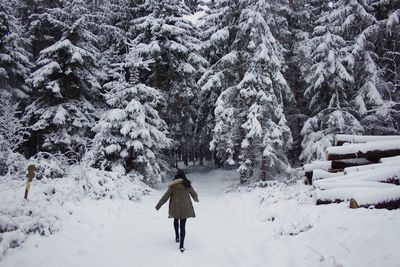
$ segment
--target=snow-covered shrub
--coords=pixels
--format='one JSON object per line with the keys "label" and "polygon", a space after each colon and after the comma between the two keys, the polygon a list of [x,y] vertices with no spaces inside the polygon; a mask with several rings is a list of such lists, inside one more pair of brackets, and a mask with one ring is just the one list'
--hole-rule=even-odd
{"label": "snow-covered shrub", "polygon": [[2,198],[0,205],[0,259],[6,255],[8,249],[14,248],[19,246],[32,234],[37,234],[47,236],[52,234],[59,230],[61,226],[60,217],[60,213],[64,212],[57,203],[51,203],[43,201],[24,201],[22,197],[15,201],[11,196],[10,192],[6,192],[2,191],[1,194],[6,194],[7,198]]}
{"label": "snow-covered shrub", "polygon": [[27,170],[28,166],[32,164],[35,165],[36,169],[35,173],[36,173],[35,179],[51,178],[58,178],[65,177],[67,173],[70,163],[68,159],[64,156],[60,154],[52,154],[44,152],[40,152],[31,158],[27,160],[22,154],[15,152],[9,153],[4,166],[7,166],[7,171],[6,175],[13,179],[26,179]]}
{"label": "snow-covered shrub", "polygon": [[68,169],[69,165],[68,159],[64,156],[59,154],[54,155],[49,153],[44,152],[40,152],[30,159],[30,164],[34,164],[36,167],[36,179],[51,178],[58,178],[65,177]]}
{"label": "snow-covered shrub", "polygon": [[[309,230],[316,224],[316,218],[314,218],[309,214],[307,210],[299,209],[299,206],[306,205],[314,205],[314,189],[303,184],[299,179],[295,184],[289,186],[284,183],[273,181],[255,184],[247,187],[242,187],[238,190],[241,194],[240,199],[244,198],[249,207],[254,207],[254,213],[249,212],[249,216],[255,216],[255,219],[268,224],[269,227],[278,235],[284,235],[293,236]],[[265,187],[258,187],[262,185]]]}
{"label": "snow-covered shrub", "polygon": [[[50,179],[33,180],[27,202],[23,199],[24,187],[21,187],[21,181],[0,179],[0,259],[5,256],[8,250],[20,246],[30,235],[35,234],[46,236],[53,234],[62,228],[62,218],[74,215],[73,208],[68,204],[77,202],[86,198],[97,200],[104,199],[120,199],[136,201],[140,200],[143,196],[148,194],[153,190],[141,181],[143,179],[138,173],[133,173],[126,175],[122,172],[109,172],[75,164],[71,169],[68,176],[61,178],[56,178],[60,175],[46,173],[38,167],[39,174]],[[57,172],[62,164],[59,160],[54,157],[45,159],[41,158],[38,162]],[[29,161],[30,164],[35,161]]]}
{"label": "snow-covered shrub", "polygon": [[137,201],[145,195],[149,194],[151,189],[141,181],[143,178],[140,174],[133,172],[126,174],[123,172],[110,172],[88,167],[77,166],[72,169],[70,177],[74,179],[77,183],[78,189],[74,194],[83,195],[95,199],[113,199],[117,198]]}
{"label": "snow-covered shrub", "polygon": [[21,154],[17,152],[13,153],[9,153],[6,163],[7,169],[8,167],[7,175],[13,179],[25,179],[27,169],[28,165],[28,162],[24,155]]}

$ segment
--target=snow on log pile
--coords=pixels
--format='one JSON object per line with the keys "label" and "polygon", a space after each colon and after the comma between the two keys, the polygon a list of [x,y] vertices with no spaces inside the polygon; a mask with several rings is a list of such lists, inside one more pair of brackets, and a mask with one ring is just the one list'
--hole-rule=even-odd
{"label": "snow on log pile", "polygon": [[400,140],[400,136],[399,135],[385,136],[371,136],[353,135],[349,135],[339,134],[335,136],[335,145],[338,146],[342,146],[343,144],[350,143],[364,143],[374,141],[375,141],[396,140],[394,139]]}
{"label": "snow on log pile", "polygon": [[327,160],[338,160],[360,158],[365,158],[371,161],[377,161],[382,158],[395,156],[400,155],[400,139],[392,139],[394,140],[389,140],[375,141],[363,143],[355,144],[350,144],[342,146],[330,147],[326,149]]}
{"label": "snow on log pile", "polygon": [[[307,183],[311,185],[313,183],[314,177],[314,172],[317,170],[322,170],[330,173],[343,172],[345,168],[355,166],[359,166],[364,165],[371,164],[374,162],[361,158],[358,159],[337,160],[331,161],[315,161],[309,164],[305,164],[302,169],[307,179]],[[316,179],[326,178],[330,175],[326,174],[325,177],[316,177]],[[316,175],[320,175],[320,173]]]}
{"label": "snow on log pile", "polygon": [[[351,200],[352,206],[360,207],[377,208],[396,209],[400,208],[400,136],[360,136],[338,135],[335,142],[343,146],[328,147],[326,150],[327,161],[319,161],[304,165],[303,169],[307,177],[308,182],[313,184],[316,189],[316,205],[333,203],[346,202]],[[334,169],[333,162],[348,161],[355,164],[348,164],[342,168]]]}

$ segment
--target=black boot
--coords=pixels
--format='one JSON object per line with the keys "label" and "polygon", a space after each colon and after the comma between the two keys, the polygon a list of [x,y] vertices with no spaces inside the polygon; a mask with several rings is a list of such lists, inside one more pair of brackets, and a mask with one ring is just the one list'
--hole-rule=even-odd
{"label": "black boot", "polygon": [[181,219],[180,222],[180,244],[179,248],[182,253],[183,253],[185,249],[184,247],[184,243],[186,232],[185,227],[186,223],[186,219]]}
{"label": "black boot", "polygon": [[185,249],[184,246],[184,242],[185,234],[183,234],[183,236],[181,231],[180,243],[179,248],[182,253],[183,253]]}

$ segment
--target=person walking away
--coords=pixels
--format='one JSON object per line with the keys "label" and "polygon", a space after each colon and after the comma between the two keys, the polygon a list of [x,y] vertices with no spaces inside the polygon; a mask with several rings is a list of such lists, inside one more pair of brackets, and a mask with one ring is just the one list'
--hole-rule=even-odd
{"label": "person walking away", "polygon": [[190,195],[194,201],[199,202],[198,196],[191,184],[191,180],[188,180],[183,170],[178,169],[174,179],[169,185],[168,189],[157,204],[155,208],[159,210],[163,204],[164,204],[169,200],[169,218],[173,218],[174,220],[175,239],[178,244],[179,242],[179,248],[181,252],[185,252],[184,243],[186,232],[186,222],[187,218],[194,218],[195,214]]}

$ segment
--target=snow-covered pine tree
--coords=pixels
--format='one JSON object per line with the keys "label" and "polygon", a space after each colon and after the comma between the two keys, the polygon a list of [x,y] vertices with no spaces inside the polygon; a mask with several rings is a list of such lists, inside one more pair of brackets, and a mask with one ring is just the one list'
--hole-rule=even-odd
{"label": "snow-covered pine tree", "polygon": [[194,104],[198,91],[198,87],[196,81],[199,76],[204,70],[203,66],[207,63],[205,59],[200,56],[198,52],[200,43],[196,36],[197,36],[196,28],[187,20],[182,16],[188,13],[188,9],[181,0],[167,0],[163,1],[151,0],[146,0],[140,7],[140,17],[132,21],[132,27],[131,38],[137,45],[138,53],[145,57],[154,59],[154,63],[150,68],[146,75],[146,79],[144,83],[161,91],[166,94],[166,106],[160,111],[161,116],[168,124],[170,131],[170,137],[177,142],[177,147],[183,154],[187,163],[187,154],[192,150],[195,139],[194,131],[197,118],[196,108]]}
{"label": "snow-covered pine tree", "polygon": [[53,44],[61,38],[62,34],[62,30],[64,26],[60,20],[54,18],[54,14],[52,14],[52,10],[63,8],[63,0],[25,0],[19,2],[18,9],[18,13],[20,14],[22,23],[27,30],[27,34],[31,44],[30,48],[34,63],[38,59],[40,51]]}
{"label": "snow-covered pine tree", "polygon": [[[215,162],[219,164],[227,161],[233,164],[233,159],[235,143],[234,142],[237,131],[227,131],[237,125],[233,110],[224,108],[222,101],[219,101],[219,108],[216,108],[217,100],[223,89],[231,87],[239,82],[239,78],[235,76],[237,73],[237,67],[230,53],[232,48],[233,38],[229,37],[233,35],[234,27],[238,22],[238,15],[240,12],[240,7],[237,1],[231,3],[228,1],[213,1],[208,3],[207,15],[200,19],[201,38],[203,42],[202,48],[202,52],[209,62],[211,66],[197,83],[201,86],[200,102],[202,102],[199,122],[201,123],[200,129],[205,142],[210,142],[214,139],[215,141],[211,143],[210,147],[214,154]],[[215,114],[220,114],[219,123],[215,119]],[[217,133],[213,135],[213,130]]]}
{"label": "snow-covered pine tree", "polygon": [[377,64],[379,72],[379,87],[383,100],[382,104],[369,112],[364,120],[366,124],[370,122],[369,119],[373,113],[377,119],[373,121],[377,127],[368,127],[371,133],[396,134],[400,133],[400,73],[400,2],[396,1],[388,1],[378,0],[371,3],[375,10],[375,17],[378,19],[377,26],[368,32],[373,36],[374,50],[377,56],[373,58]]}
{"label": "snow-covered pine tree", "polygon": [[11,93],[18,98],[27,98],[30,88],[26,85],[26,81],[30,74],[30,69],[32,66],[30,62],[30,55],[28,51],[29,46],[29,42],[25,36],[21,22],[15,17],[13,6],[12,7],[13,2],[9,0],[0,1],[0,90],[5,90]]}
{"label": "snow-covered pine tree", "polygon": [[338,25],[336,20],[339,18],[334,12],[326,11],[317,21],[317,26],[314,28],[313,37],[310,41],[312,54],[312,65],[307,80],[309,86],[305,92],[305,96],[309,99],[309,110],[313,117],[309,118],[305,123],[301,133],[303,137],[302,145],[303,151],[300,158],[307,162],[314,159],[322,158],[324,154],[324,149],[332,144],[334,134],[340,133],[357,134],[361,133],[363,129],[358,120],[353,114],[354,110],[350,103],[354,96],[354,79],[352,70],[354,63],[354,58],[345,40],[340,36],[336,32]]}
{"label": "snow-covered pine tree", "polygon": [[[204,84],[202,89],[205,93],[222,91],[219,95],[215,105],[215,124],[211,149],[217,151],[217,156],[229,162],[239,159],[240,163],[239,170],[242,182],[246,182],[253,174],[253,170],[256,166],[260,168],[260,179],[264,180],[280,173],[288,172],[288,164],[285,152],[291,144],[291,135],[283,111],[283,100],[291,98],[291,92],[282,74],[282,64],[283,60],[282,48],[272,34],[265,19],[268,15],[268,5],[265,1],[249,0],[247,1],[236,1],[234,6],[228,1],[221,1],[215,4],[215,9],[205,19],[205,23],[215,23],[205,34],[210,36],[210,41],[205,44],[206,51],[213,57],[217,57],[209,71],[205,73],[200,82]],[[221,23],[220,16],[226,15],[226,20]],[[220,52],[219,56],[215,51]]]}
{"label": "snow-covered pine tree", "polygon": [[307,86],[304,78],[306,70],[310,69],[311,60],[310,57],[311,52],[308,43],[313,27],[313,20],[314,14],[310,9],[311,1],[307,0],[292,0],[286,3],[285,15],[287,23],[287,27],[290,34],[288,37],[284,38],[285,42],[285,47],[287,51],[285,55],[286,63],[286,69],[284,75],[293,93],[294,101],[290,105],[286,105],[285,110],[286,115],[292,134],[293,142],[291,150],[288,153],[288,158],[291,163],[295,164],[299,164],[299,157],[301,153],[301,130],[307,117],[307,105],[304,96],[304,92]]}
{"label": "snow-covered pine tree", "polygon": [[185,3],[188,8],[190,9],[191,13],[194,13],[199,10],[199,5],[203,3],[203,0],[184,0]]}
{"label": "snow-covered pine tree", "polygon": [[205,112],[204,115],[206,126],[202,129],[213,128],[210,145],[210,149],[214,152],[216,162],[232,164],[238,159],[240,143],[239,139],[244,139],[245,135],[243,129],[239,126],[245,121],[239,121],[237,116],[238,112],[235,107],[226,104],[236,100],[230,99],[234,92],[237,85],[243,78],[245,73],[243,61],[238,55],[237,51],[243,51],[239,46],[243,45],[236,40],[237,29],[239,22],[242,10],[247,4],[243,1],[228,1],[223,0],[210,2],[208,13],[201,21],[200,26],[202,30],[203,51],[210,64],[209,68],[198,82],[201,86],[201,97]]}
{"label": "snow-covered pine tree", "polygon": [[161,119],[157,110],[157,106],[164,101],[163,95],[157,89],[147,86],[140,82],[140,73],[149,69],[149,63],[153,62],[150,60],[143,61],[136,49],[137,48],[134,44],[130,49],[130,53],[125,56],[125,62],[114,66],[117,69],[114,73],[118,74],[114,80],[104,85],[106,92],[105,99],[110,108],[101,116],[100,120],[93,129],[96,133],[94,140],[94,145],[92,165],[108,170],[122,167],[127,172],[135,171],[139,173],[144,177],[145,181],[152,183],[161,181],[166,166],[162,152],[170,148],[173,141],[167,137],[167,124]]}
{"label": "snow-covered pine tree", "polygon": [[[296,100],[302,98],[303,96],[297,96],[298,87],[302,87],[304,90],[300,93],[303,95],[307,86],[305,80],[312,65],[311,52],[312,54],[311,43],[312,34],[319,18],[324,11],[324,9],[328,7],[329,0],[292,0],[291,5],[292,13],[289,20],[290,24],[290,30],[293,36],[292,40],[293,44],[292,48],[293,56],[291,64],[295,65],[300,73],[301,81],[295,81],[295,88],[293,88],[296,98]],[[299,86],[301,82],[303,85]]]}
{"label": "snow-covered pine tree", "polygon": [[85,20],[86,16],[89,12],[85,2],[77,0],[66,3],[64,8],[46,9],[46,15],[39,15],[38,19],[42,18],[55,24],[60,28],[62,35],[58,41],[46,48],[40,51],[39,57],[36,63],[37,67],[36,71],[32,73],[31,80],[36,98],[25,110],[24,120],[31,126],[30,154],[34,154],[40,151],[47,151],[53,153],[61,153],[72,159],[78,159],[89,144],[92,134],[91,130],[97,116],[93,103],[99,95],[100,84],[98,83],[96,62],[98,54],[95,44],[97,39],[91,32],[86,29]]}
{"label": "snow-covered pine tree", "polygon": [[271,32],[275,38],[279,41],[278,45],[282,46],[281,50],[284,53],[290,52],[286,50],[291,41],[291,33],[289,30],[289,23],[290,15],[294,12],[291,8],[290,1],[284,0],[270,0],[265,2],[267,3],[263,3],[263,10],[258,10],[262,13],[266,15],[264,18],[269,26]]}
{"label": "snow-covered pine tree", "polygon": [[140,16],[140,9],[139,5],[144,2],[141,0],[105,0],[108,4],[108,8],[104,8],[105,15],[108,19],[108,24],[113,25],[117,27],[122,30],[125,34],[129,32],[132,25],[131,24],[132,20]]}
{"label": "snow-covered pine tree", "polygon": [[130,23],[138,15],[138,0],[133,1],[131,0],[103,0],[100,4],[96,5],[94,2],[91,10],[93,10],[88,23],[98,37],[99,41],[98,49],[102,55],[99,65],[100,65],[107,75],[103,75],[107,83],[112,76],[113,68],[110,68],[112,62],[121,62],[124,60],[124,56],[128,50],[126,43],[127,41],[127,35],[131,26]]}
{"label": "snow-covered pine tree", "polygon": [[332,11],[328,19],[334,22],[334,32],[344,38],[351,48],[355,59],[354,70],[355,89],[356,95],[354,101],[357,108],[357,114],[366,134],[396,134],[392,117],[388,111],[388,103],[384,100],[385,90],[385,85],[382,78],[383,70],[378,64],[378,57],[374,50],[373,39],[375,39],[380,31],[377,20],[373,15],[374,8],[367,1],[345,0],[340,0],[332,4]]}

